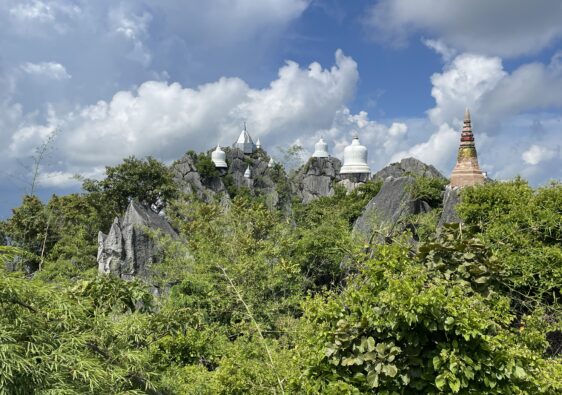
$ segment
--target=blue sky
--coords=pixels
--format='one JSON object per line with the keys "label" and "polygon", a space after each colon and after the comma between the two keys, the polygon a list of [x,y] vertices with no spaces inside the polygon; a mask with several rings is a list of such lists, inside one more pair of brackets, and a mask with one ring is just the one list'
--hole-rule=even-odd
{"label": "blue sky", "polygon": [[471,107],[481,166],[495,179],[508,179],[520,174],[536,186],[562,178],[562,4],[557,0],[496,0],[492,2],[429,0],[214,0],[202,1],[157,0],[0,0],[0,147],[0,217],[6,217],[29,188],[31,159],[35,149],[55,132],[55,140],[40,169],[39,190],[42,196],[80,190],[73,174],[101,178],[105,165],[114,165],[127,155],[154,156],[169,163],[190,149],[205,150],[217,144],[228,145],[235,139],[245,118],[251,134],[275,155],[276,147],[299,143],[309,150],[321,135],[328,141],[333,154],[339,156],[355,131],[369,150],[370,165],[374,171],[391,162],[410,155],[435,165],[447,176],[453,166],[464,108]]}

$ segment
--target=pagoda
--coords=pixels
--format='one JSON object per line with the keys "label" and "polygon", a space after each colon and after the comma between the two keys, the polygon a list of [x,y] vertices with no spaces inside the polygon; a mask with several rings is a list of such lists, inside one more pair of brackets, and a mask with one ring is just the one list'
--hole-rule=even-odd
{"label": "pagoda", "polygon": [[457,162],[451,174],[450,183],[452,187],[460,187],[477,185],[484,183],[485,178],[479,166],[471,124],[470,113],[467,107],[465,112],[463,126],[457,158]]}

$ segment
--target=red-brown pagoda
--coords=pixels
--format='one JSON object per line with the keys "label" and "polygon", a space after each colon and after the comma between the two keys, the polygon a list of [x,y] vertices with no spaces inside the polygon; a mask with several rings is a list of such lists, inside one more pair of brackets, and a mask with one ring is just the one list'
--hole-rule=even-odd
{"label": "red-brown pagoda", "polygon": [[462,131],[459,149],[457,158],[457,162],[452,172],[450,182],[452,187],[457,187],[470,186],[484,183],[485,178],[479,166],[477,156],[471,125],[470,114],[468,109],[465,110],[464,123]]}

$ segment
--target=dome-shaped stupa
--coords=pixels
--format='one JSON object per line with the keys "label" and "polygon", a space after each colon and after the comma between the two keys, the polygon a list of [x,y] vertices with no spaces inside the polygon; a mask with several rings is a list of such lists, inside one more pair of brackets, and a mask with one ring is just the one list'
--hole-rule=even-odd
{"label": "dome-shaped stupa", "polygon": [[321,158],[325,158],[329,157],[328,149],[328,145],[321,137],[320,139],[315,145],[315,150],[313,154],[312,153],[312,157]]}
{"label": "dome-shaped stupa", "polygon": [[211,154],[211,158],[216,168],[226,168],[228,167],[226,161],[226,156],[225,152],[221,149],[219,145],[218,144],[216,148]]}
{"label": "dome-shaped stupa", "polygon": [[250,177],[251,179],[251,170],[249,164],[245,172],[244,173],[244,177],[249,179]]}
{"label": "dome-shaped stupa", "polygon": [[259,138],[258,139],[255,145],[256,147],[256,149],[261,149],[262,145],[261,147],[261,142]]}
{"label": "dome-shaped stupa", "polygon": [[341,167],[340,174],[370,174],[370,169],[367,163],[367,159],[368,153],[366,147],[360,144],[359,139],[357,135],[355,135],[351,144],[344,149],[344,155],[343,166]]}

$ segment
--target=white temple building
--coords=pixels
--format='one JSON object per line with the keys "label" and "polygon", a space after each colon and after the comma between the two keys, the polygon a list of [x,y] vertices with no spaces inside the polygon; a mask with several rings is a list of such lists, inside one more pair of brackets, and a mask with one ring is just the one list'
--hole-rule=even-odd
{"label": "white temple building", "polygon": [[313,154],[312,153],[312,157],[319,158],[325,158],[329,157],[328,148],[328,146],[323,139],[324,138],[320,138],[320,139],[315,145],[315,150]]}
{"label": "white temple building", "polygon": [[226,155],[224,151],[220,148],[220,145],[217,145],[216,149],[211,153],[211,158],[216,168],[226,168],[228,167],[226,161]]}
{"label": "white temple building", "polygon": [[259,138],[258,139],[255,146],[256,146],[256,149],[261,149],[261,142]]}
{"label": "white temple building", "polygon": [[251,170],[249,164],[245,172],[244,173],[244,177],[248,179],[251,178]]}
{"label": "white temple building", "polygon": [[370,169],[367,162],[368,156],[368,152],[366,147],[360,144],[359,139],[357,135],[355,135],[351,144],[344,149],[344,155],[343,166],[341,167],[340,174],[344,175],[347,174],[370,174]]}
{"label": "white temple building", "polygon": [[255,152],[256,148],[256,146],[253,141],[246,128],[246,124],[244,124],[244,128],[241,133],[237,141],[233,145],[234,148],[238,148],[243,151],[244,154],[251,154]]}
{"label": "white temple building", "polygon": [[275,164],[275,162],[273,158],[271,157],[268,163],[268,168],[272,168]]}

